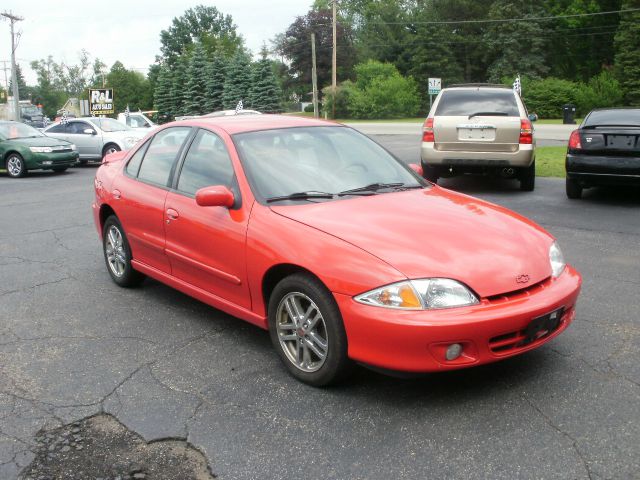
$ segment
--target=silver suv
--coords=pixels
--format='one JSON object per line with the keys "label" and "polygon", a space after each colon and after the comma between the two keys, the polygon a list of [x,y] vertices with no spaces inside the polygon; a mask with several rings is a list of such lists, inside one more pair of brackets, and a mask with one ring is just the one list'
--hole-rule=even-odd
{"label": "silver suv", "polygon": [[501,85],[469,84],[452,86],[442,90],[436,99],[424,124],[421,152],[421,160],[425,178],[435,183],[441,177],[449,177],[467,173],[492,174],[519,179],[521,190],[532,191],[535,185],[535,142],[532,125],[520,96],[512,89]]}

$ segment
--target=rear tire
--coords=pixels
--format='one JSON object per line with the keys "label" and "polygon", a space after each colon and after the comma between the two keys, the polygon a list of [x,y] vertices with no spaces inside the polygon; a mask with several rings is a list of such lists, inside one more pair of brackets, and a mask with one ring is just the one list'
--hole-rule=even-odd
{"label": "rear tire", "polygon": [[426,179],[431,182],[435,184],[437,184],[439,177],[438,171],[433,167],[428,165],[423,162],[422,161],[423,177]]}
{"label": "rear tire", "polygon": [[520,175],[520,189],[523,191],[533,191],[535,187],[535,159],[530,166],[522,169]]}
{"label": "rear tire", "polygon": [[111,143],[106,145],[105,145],[104,149],[103,147],[102,157],[103,161],[105,156],[116,152],[121,150],[119,146],[115,144]]}
{"label": "rear tire", "polygon": [[103,232],[103,251],[108,273],[116,284],[122,287],[133,287],[137,286],[144,280],[145,276],[141,273],[133,269],[131,262],[132,256],[129,244],[123,228],[118,219],[115,215],[110,215],[104,223]]}
{"label": "rear tire", "polygon": [[303,273],[296,273],[285,278],[276,285],[269,299],[268,318],[270,336],[275,349],[288,370],[296,379],[313,386],[326,386],[342,380],[350,373],[353,364],[347,355],[347,338],[340,312],[333,296],[321,282],[311,275]]}
{"label": "rear tire", "polygon": [[582,195],[583,187],[576,181],[570,178],[566,178],[566,194],[569,199],[580,199]]}

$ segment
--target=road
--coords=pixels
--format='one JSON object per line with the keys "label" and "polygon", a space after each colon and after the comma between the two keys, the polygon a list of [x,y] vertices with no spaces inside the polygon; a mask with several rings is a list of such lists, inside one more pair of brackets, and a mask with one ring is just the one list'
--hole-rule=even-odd
{"label": "road", "polygon": [[[489,366],[407,380],[386,377],[360,367],[348,383],[333,389],[315,389],[296,382],[284,370],[271,347],[267,333],[213,309],[156,282],[148,281],[139,289],[124,290],[115,286],[106,272],[89,208],[95,167],[73,169],[62,175],[34,174],[18,180],[0,177],[0,478],[11,480],[38,455],[31,472],[61,458],[47,451],[47,432],[74,433],[73,426],[97,422],[101,413],[123,425],[149,449],[175,442],[206,459],[212,472],[222,479],[405,479],[448,478],[631,479],[640,476],[640,314],[640,194],[636,191],[587,191],[583,201],[570,201],[564,196],[562,180],[540,178],[534,193],[519,192],[517,182],[468,178],[447,180],[445,185],[508,207],[541,223],[557,237],[567,259],[583,273],[584,284],[575,322],[561,337],[533,352]],[[399,136],[377,137],[407,162],[416,157]],[[99,455],[110,455],[110,447],[99,449]]]}

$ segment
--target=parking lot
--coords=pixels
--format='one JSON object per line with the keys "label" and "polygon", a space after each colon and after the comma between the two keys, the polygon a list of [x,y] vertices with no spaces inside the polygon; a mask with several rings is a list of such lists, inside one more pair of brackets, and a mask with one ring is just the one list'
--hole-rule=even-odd
{"label": "parking lot", "polygon": [[[538,178],[535,192],[521,193],[516,181],[461,178],[442,181],[442,185],[503,205],[538,222],[557,237],[567,260],[582,273],[584,282],[576,319],[567,332],[539,350],[493,365],[411,379],[390,378],[360,367],[348,383],[332,389],[315,389],[294,381],[285,371],[272,348],[268,334],[149,279],[140,289],[120,290],[108,277],[90,211],[95,165],[56,175],[36,172],[16,181],[0,175],[0,479],[13,479],[33,461],[39,449],[38,433],[105,412],[148,442],[167,439],[203,454],[213,474],[222,479],[333,478],[340,479],[451,478],[640,479],[640,199],[639,190],[602,189],[586,191],[582,201],[567,200],[562,179]],[[416,135],[381,135],[374,137],[405,161],[418,161]]]}

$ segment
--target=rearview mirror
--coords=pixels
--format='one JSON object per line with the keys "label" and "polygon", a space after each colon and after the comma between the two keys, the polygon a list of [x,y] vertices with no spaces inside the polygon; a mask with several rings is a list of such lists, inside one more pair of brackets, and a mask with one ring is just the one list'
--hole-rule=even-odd
{"label": "rearview mirror", "polygon": [[212,186],[199,189],[196,193],[196,202],[198,206],[209,207],[220,206],[230,208],[234,205],[235,199],[233,193],[225,186],[219,185],[217,186]]}
{"label": "rearview mirror", "polygon": [[411,169],[421,176],[423,176],[423,170],[422,166],[414,163],[409,164],[409,165]]}

